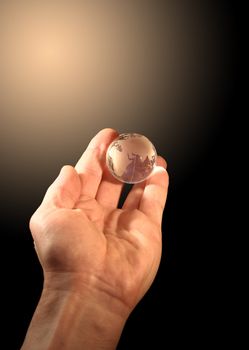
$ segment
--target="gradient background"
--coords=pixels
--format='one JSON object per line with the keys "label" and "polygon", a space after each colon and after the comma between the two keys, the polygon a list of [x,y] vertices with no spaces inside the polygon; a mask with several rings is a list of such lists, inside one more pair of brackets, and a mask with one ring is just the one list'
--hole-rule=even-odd
{"label": "gradient background", "polygon": [[120,132],[139,132],[151,139],[159,153],[167,159],[170,176],[170,191],[163,222],[164,246],[162,262],[155,283],[129,319],[119,345],[120,349],[134,349],[151,341],[166,344],[183,340],[188,346],[198,342],[196,334],[200,334],[204,343],[210,342],[220,332],[217,320],[207,327],[203,323],[212,308],[212,301],[218,297],[211,271],[218,249],[218,243],[223,239],[222,222],[214,224],[221,216],[219,210],[226,187],[226,167],[229,161],[227,144],[231,118],[236,109],[235,79],[236,25],[235,1],[77,1],[0,1],[0,113],[1,117],[0,138],[1,179],[0,183],[1,203],[3,276],[6,312],[2,315],[6,328],[5,335],[10,349],[18,349],[23,339],[42,287],[42,274],[34,252],[28,226],[29,218],[39,204],[48,186],[57,175],[62,165],[75,163],[93,136],[104,127],[116,128]]}

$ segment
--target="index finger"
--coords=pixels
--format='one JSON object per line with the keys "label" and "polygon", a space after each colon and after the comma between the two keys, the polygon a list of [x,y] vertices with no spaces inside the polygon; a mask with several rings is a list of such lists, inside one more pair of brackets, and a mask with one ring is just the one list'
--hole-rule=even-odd
{"label": "index finger", "polygon": [[162,217],[166,201],[168,189],[169,179],[168,174],[165,168],[161,166],[156,166],[151,177],[147,180],[139,205],[138,209],[144,213],[148,217],[158,225],[161,225]]}

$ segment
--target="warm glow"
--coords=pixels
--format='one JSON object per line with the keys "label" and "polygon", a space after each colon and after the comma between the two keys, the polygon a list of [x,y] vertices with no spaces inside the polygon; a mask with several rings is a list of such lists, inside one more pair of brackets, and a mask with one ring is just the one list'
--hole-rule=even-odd
{"label": "warm glow", "polygon": [[[32,162],[45,171],[46,167],[59,159],[63,162],[66,152],[72,156],[74,145],[80,154],[92,136],[103,127],[113,127],[122,132],[138,132],[147,136],[154,141],[159,153],[172,151],[181,166],[187,160],[186,153],[190,151],[197,135],[201,140],[199,129],[200,125],[205,128],[207,122],[202,115],[198,114],[198,104],[204,103],[211,92],[215,91],[218,72],[222,72],[219,57],[220,43],[211,29],[208,9],[197,10],[190,6],[177,6],[172,2],[168,2],[164,5],[158,1],[145,2],[127,1],[120,2],[90,1],[44,1],[39,2],[29,1],[12,1],[0,2],[0,104],[2,125],[0,131],[0,138],[4,145],[1,149],[8,150],[10,157],[17,162],[28,155]],[[17,152],[23,152],[20,158]]]}
{"label": "warm glow", "polygon": [[67,61],[68,51],[68,43],[56,38],[53,38],[48,34],[43,36],[35,38],[28,44],[28,49],[31,51],[27,53],[30,57],[30,61],[40,70],[45,72],[49,70],[51,71],[58,69],[58,67],[63,67]]}

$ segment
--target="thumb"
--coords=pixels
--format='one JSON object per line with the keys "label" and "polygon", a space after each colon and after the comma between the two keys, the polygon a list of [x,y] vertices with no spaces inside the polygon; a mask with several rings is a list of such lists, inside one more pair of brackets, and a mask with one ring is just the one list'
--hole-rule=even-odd
{"label": "thumb", "polygon": [[55,181],[51,184],[46,193],[43,200],[42,205],[50,206],[50,205],[61,208],[73,208],[75,204],[79,197],[81,185],[80,179],[74,167],[67,165],[68,166],[63,166],[58,176]]}

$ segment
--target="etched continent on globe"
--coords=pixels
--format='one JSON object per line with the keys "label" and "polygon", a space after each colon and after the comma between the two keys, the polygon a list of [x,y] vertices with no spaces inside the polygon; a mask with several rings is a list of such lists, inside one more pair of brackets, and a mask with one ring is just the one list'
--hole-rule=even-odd
{"label": "etched continent on globe", "polygon": [[106,162],[109,169],[112,175],[119,180],[123,182],[132,184],[144,181],[151,173],[156,163],[157,154],[154,146],[149,139],[142,135],[135,133],[125,133],[119,135],[110,145],[107,151],[106,158]]}

